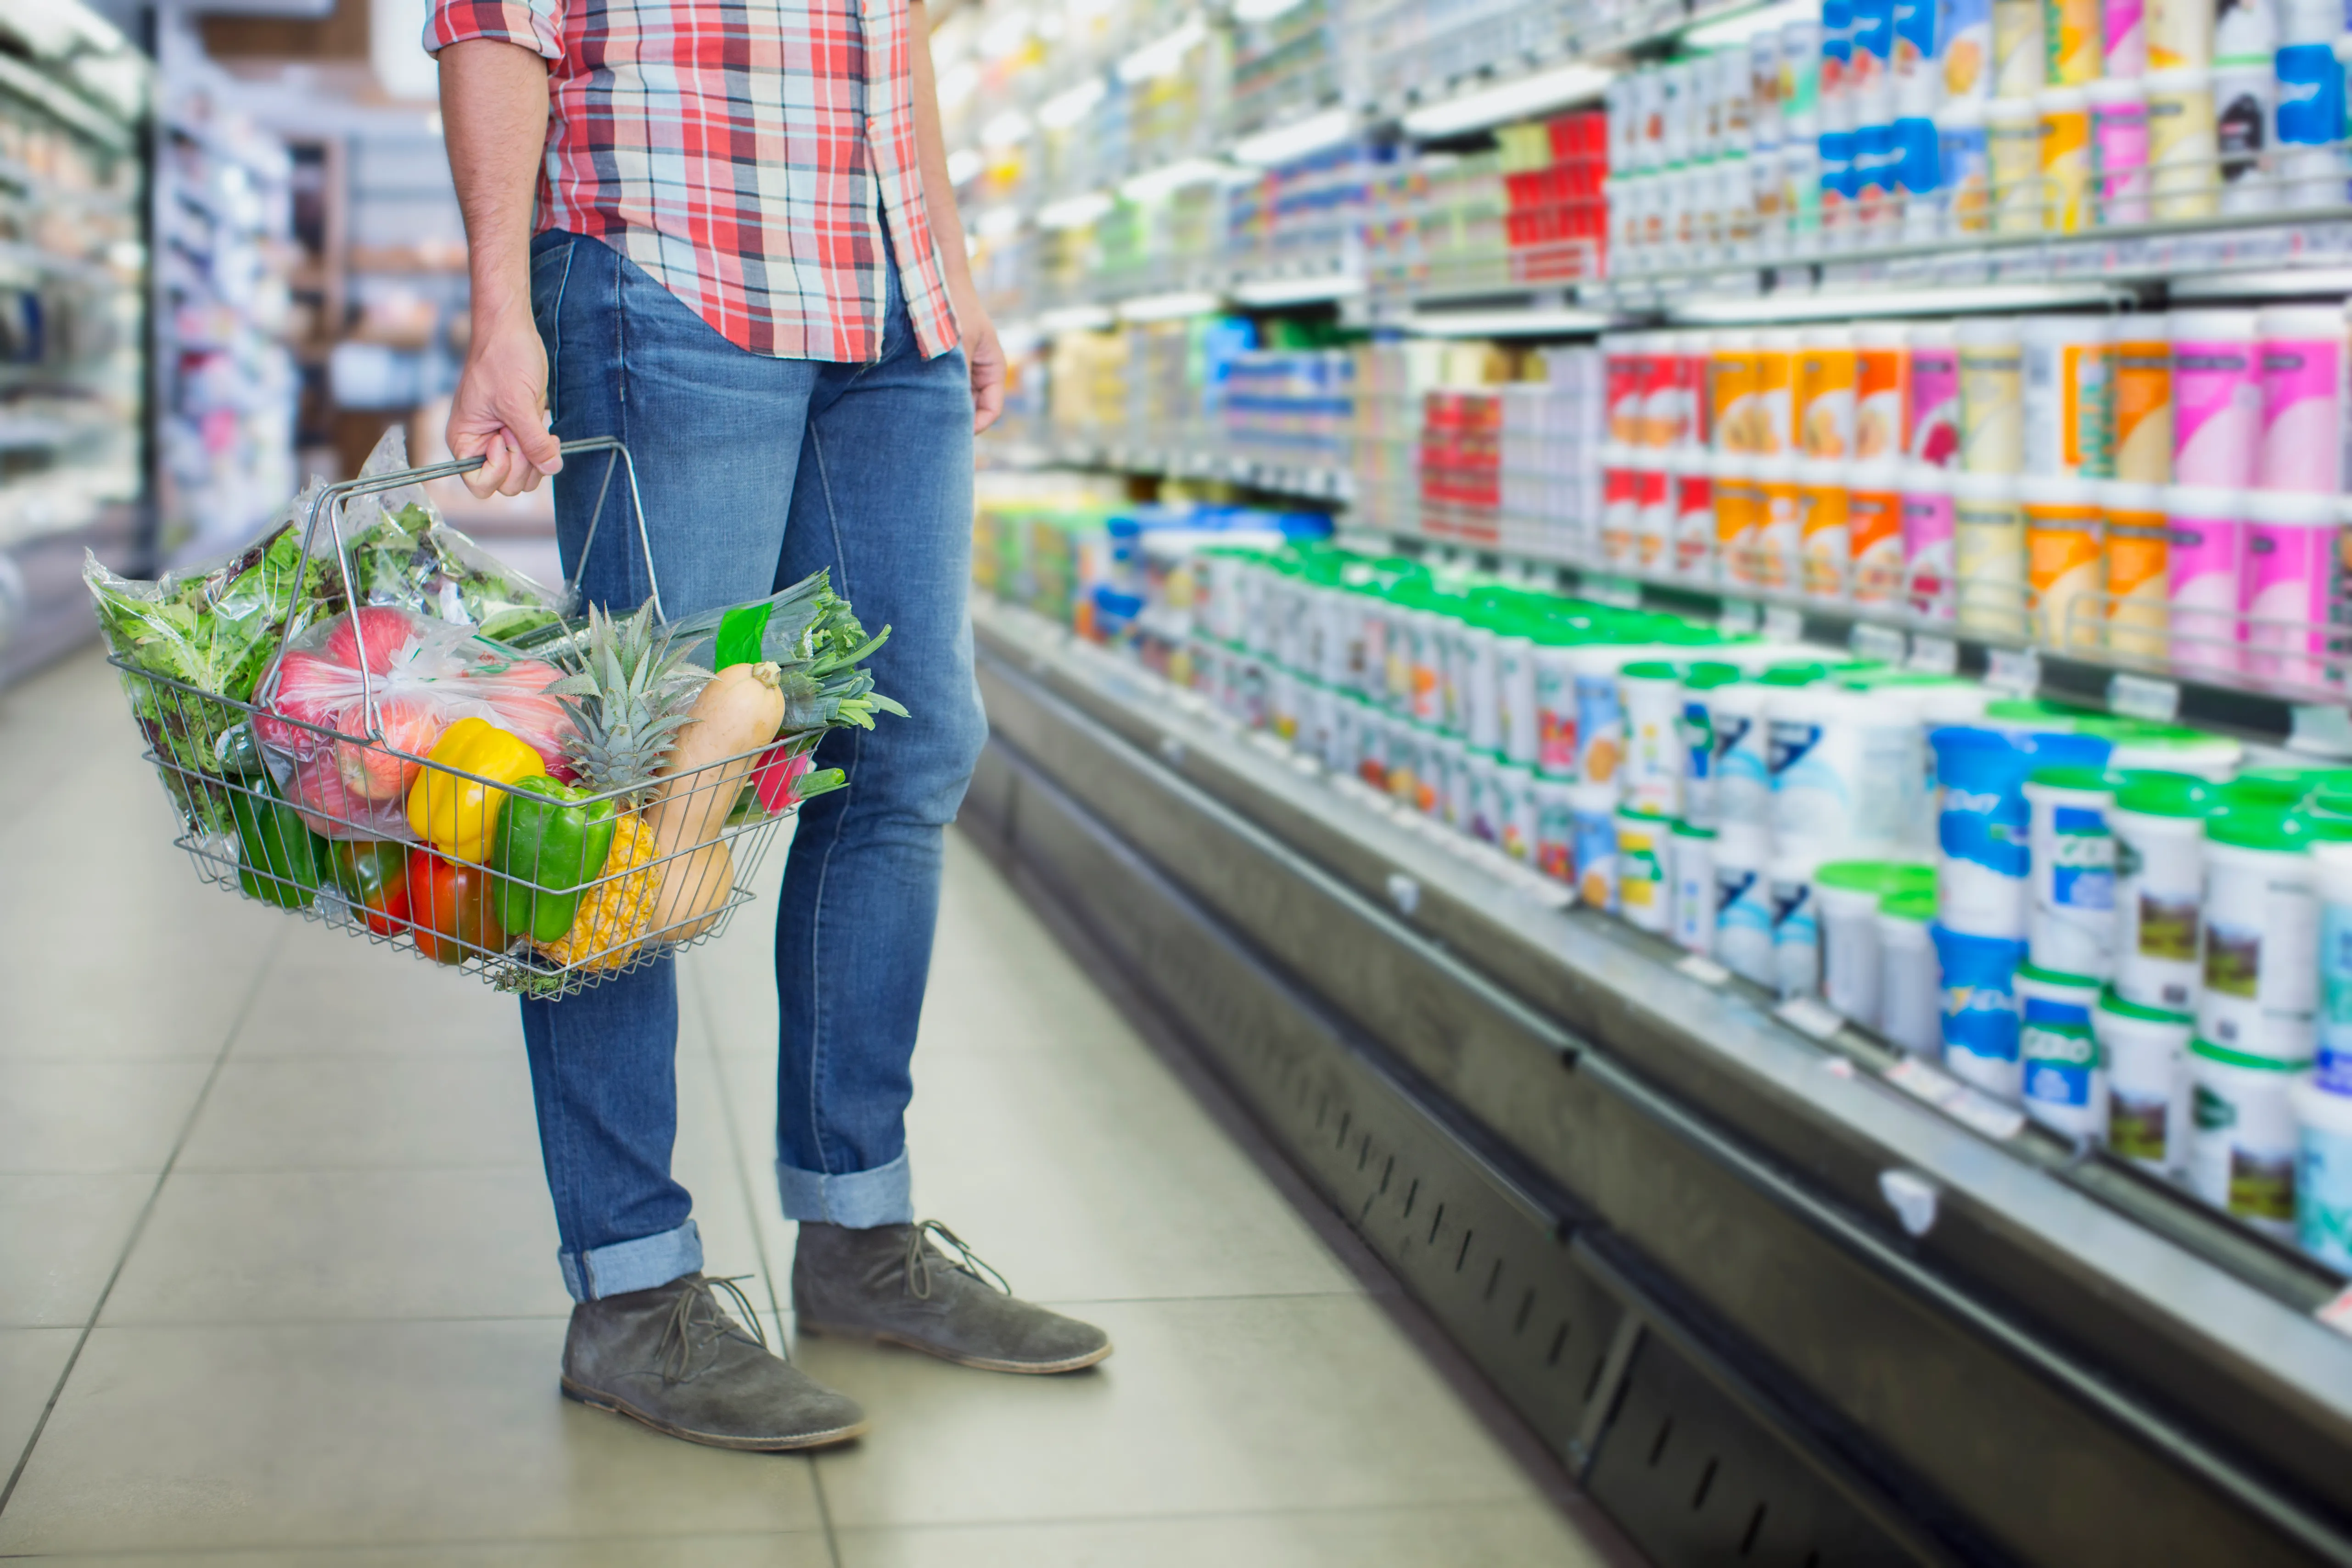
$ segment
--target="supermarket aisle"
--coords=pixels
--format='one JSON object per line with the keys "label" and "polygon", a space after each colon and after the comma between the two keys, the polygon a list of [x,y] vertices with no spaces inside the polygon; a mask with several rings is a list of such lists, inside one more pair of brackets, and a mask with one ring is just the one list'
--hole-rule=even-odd
{"label": "supermarket aisle", "polygon": [[[999,1379],[899,1352],[809,1341],[804,1363],[868,1405],[875,1434],[818,1460],[694,1449],[556,1398],[555,1359],[566,1314],[510,1003],[482,987],[204,889],[166,847],[169,819],[102,663],[87,655],[0,699],[0,1474],[33,1442],[0,1515],[0,1555],[206,1563],[1048,1564],[1601,1563],[1441,1381],[1370,1295],[1108,1006],[980,858],[958,841],[917,1083],[918,1204],[965,1235],[1025,1293],[1105,1322],[1119,1350],[1099,1372],[1064,1379]],[[769,1163],[774,1007],[756,926],[688,961],[679,1170],[695,1193],[712,1268],[738,1273],[763,1310],[785,1300],[791,1228],[775,1216]]]}

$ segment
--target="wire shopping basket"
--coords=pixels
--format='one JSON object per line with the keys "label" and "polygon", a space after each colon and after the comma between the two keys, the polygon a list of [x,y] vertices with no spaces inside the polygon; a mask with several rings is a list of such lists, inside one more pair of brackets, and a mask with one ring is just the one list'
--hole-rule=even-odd
{"label": "wire shopping basket", "polygon": [[[780,823],[799,806],[796,790],[824,729],[783,732],[739,752],[663,772],[642,785],[593,792],[554,784],[528,743],[483,723],[472,749],[387,739],[387,700],[363,631],[344,525],[349,500],[470,470],[479,458],[364,477],[321,489],[304,521],[295,599],[278,656],[249,702],[217,694],[113,656],[157,773],[183,824],[176,840],[204,880],[246,897],[480,976],[498,988],[550,998],[572,994],[721,933],[736,910],[754,898],[752,879]],[[358,725],[308,722],[275,700],[299,621],[299,593],[324,521],[348,602],[313,626],[347,618],[357,657]],[[633,464],[617,438],[565,442],[565,456],[604,450],[608,459],[579,561],[583,571],[616,468],[625,474],[655,616],[666,623]],[[476,676],[537,691],[566,672],[524,647],[453,634]],[[289,789],[289,752],[314,758],[332,788]],[[521,643],[578,645],[580,633],[557,622]]]}

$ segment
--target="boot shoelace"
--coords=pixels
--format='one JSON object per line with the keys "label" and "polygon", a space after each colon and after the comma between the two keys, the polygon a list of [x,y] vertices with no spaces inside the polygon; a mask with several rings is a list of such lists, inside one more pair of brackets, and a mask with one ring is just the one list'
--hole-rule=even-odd
{"label": "boot shoelace", "polygon": [[[931,1293],[931,1264],[933,1258],[1009,1297],[1012,1293],[1008,1282],[947,1226],[933,1219],[916,1223],[909,1230],[904,1265],[907,1289],[917,1299],[928,1300]],[[925,1244],[931,1236],[956,1250],[952,1259]]]}
{"label": "boot shoelace", "polygon": [[[699,1277],[677,1296],[665,1328],[661,1345],[663,1375],[666,1382],[682,1382],[693,1375],[698,1355],[727,1337],[744,1338],[744,1325],[749,1325],[749,1342],[756,1342],[763,1351],[769,1348],[753,1306],[736,1281],[746,1277]],[[742,1321],[738,1323],[717,1300],[717,1288],[723,1288],[741,1309]],[[708,1314],[698,1314],[697,1304],[708,1304]]]}

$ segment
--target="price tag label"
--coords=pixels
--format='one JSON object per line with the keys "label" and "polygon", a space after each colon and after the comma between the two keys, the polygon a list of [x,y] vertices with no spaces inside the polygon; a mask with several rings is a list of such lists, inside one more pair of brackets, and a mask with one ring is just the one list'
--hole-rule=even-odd
{"label": "price tag label", "polygon": [[1784,1023],[1818,1040],[1825,1040],[1836,1035],[1844,1026],[1843,1018],[1816,999],[1805,996],[1797,996],[1782,1001],[1774,1011]]}
{"label": "price tag label", "polygon": [[2352,1288],[2348,1288],[2315,1310],[2313,1316],[2316,1321],[2337,1332],[2352,1336]]}
{"label": "price tag label", "polygon": [[1724,966],[1699,953],[1688,953],[1675,963],[1675,968],[1680,973],[1708,986],[1719,986],[1730,979],[1730,972]]}
{"label": "price tag label", "polygon": [[1988,650],[1987,685],[2018,698],[2032,698],[2038,691],[2042,679],[2038,652],[2032,649],[1994,648]]}
{"label": "price tag label", "polygon": [[1985,1095],[1918,1058],[1907,1058],[1888,1068],[1883,1075],[1885,1080],[1944,1111],[1954,1119],[1999,1142],[2014,1137],[2024,1126],[2023,1113]]}
{"label": "price tag label", "polygon": [[2119,671],[2110,678],[2107,694],[2108,706],[2116,714],[2162,723],[2171,723],[2178,717],[2181,689],[2174,682]]}
{"label": "price tag label", "polygon": [[1908,651],[1905,636],[1900,630],[1867,623],[1857,623],[1851,630],[1849,637],[1850,651],[1858,658],[1899,665],[1905,661]]}
{"label": "price tag label", "polygon": [[1764,609],[1762,619],[1763,634],[1768,640],[1779,642],[1801,642],[1803,638],[1803,618],[1801,613],[1790,606],[1774,605]]}
{"label": "price tag label", "polygon": [[1915,670],[1946,676],[1955,674],[1958,665],[1958,645],[1953,639],[1922,634],[1912,637],[1906,667]]}

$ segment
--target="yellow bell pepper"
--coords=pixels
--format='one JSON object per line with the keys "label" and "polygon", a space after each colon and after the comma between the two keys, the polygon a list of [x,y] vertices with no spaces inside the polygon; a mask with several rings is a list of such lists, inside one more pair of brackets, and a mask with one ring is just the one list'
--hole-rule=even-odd
{"label": "yellow bell pepper", "polygon": [[467,717],[449,726],[432,747],[412,786],[407,804],[407,821],[417,837],[451,859],[479,864],[493,841],[498,816],[508,793],[477,778],[509,784],[546,773],[541,757],[528,743],[478,717]]}

